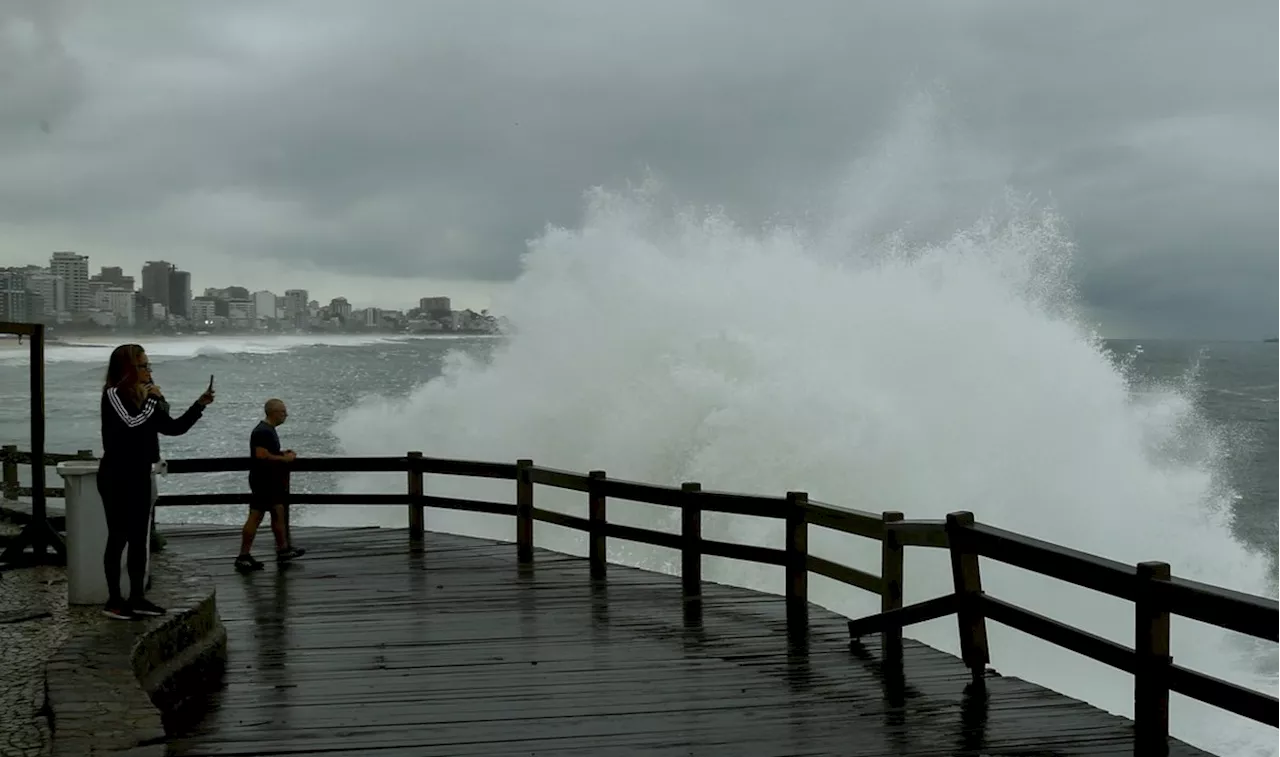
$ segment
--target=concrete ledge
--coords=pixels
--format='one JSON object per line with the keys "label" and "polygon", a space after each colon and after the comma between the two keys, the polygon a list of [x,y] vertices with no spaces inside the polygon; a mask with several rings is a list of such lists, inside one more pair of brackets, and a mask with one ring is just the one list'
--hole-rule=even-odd
{"label": "concrete ledge", "polygon": [[72,608],[69,642],[46,665],[46,695],[51,724],[54,757],[164,753],[165,719],[218,683],[226,660],[226,633],[217,614],[215,584],[193,561],[176,554],[153,555],[153,601],[170,608],[168,616],[125,623],[103,617],[98,607]]}

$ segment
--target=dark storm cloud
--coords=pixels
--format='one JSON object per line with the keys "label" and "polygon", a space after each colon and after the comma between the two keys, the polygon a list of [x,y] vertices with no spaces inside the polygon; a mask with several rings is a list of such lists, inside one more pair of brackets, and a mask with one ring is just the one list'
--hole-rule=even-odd
{"label": "dark storm cloud", "polygon": [[[1273,324],[1276,310],[1276,5],[1259,2],[1024,3],[674,2],[618,3],[332,2],[106,3],[0,0],[0,225],[40,238],[94,239],[115,249],[211,251],[251,262],[270,258],[334,271],[497,281],[515,277],[525,241],[549,223],[574,224],[585,188],[637,179],[648,166],[691,201],[717,203],[749,219],[812,205],[887,128],[904,100],[925,89],[937,93],[941,118],[974,158],[949,185],[956,201],[1007,182],[1058,204],[1080,245],[1082,290],[1091,303],[1146,328],[1175,333],[1250,335]],[[22,252],[0,245],[6,261]]]}

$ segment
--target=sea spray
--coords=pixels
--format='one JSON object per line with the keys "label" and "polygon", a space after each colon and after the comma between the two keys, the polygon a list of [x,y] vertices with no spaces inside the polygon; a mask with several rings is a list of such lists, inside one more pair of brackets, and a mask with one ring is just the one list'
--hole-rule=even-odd
{"label": "sea spray", "polygon": [[[510,461],[526,456],[546,465],[665,484],[699,480],[708,489],[774,494],[803,489],[816,499],[871,510],[900,510],[917,519],[971,509],[979,520],[1126,562],[1168,560],[1175,574],[1255,593],[1273,593],[1266,560],[1234,542],[1228,527],[1230,495],[1216,475],[1221,446],[1182,386],[1136,386],[1076,313],[1069,274],[1072,248],[1061,218],[1048,210],[1005,196],[976,222],[924,240],[873,228],[854,206],[830,215],[827,228],[744,228],[722,214],[668,206],[652,182],[630,192],[592,191],[580,229],[550,228],[529,246],[522,274],[500,305],[518,331],[485,362],[455,353],[440,376],[397,401],[369,397],[339,418],[334,430],[349,454],[399,454],[413,448],[431,455]],[[1020,676],[1123,714],[1132,713],[1131,677],[1014,631],[989,623],[993,666],[1003,674]],[[984,585],[990,594],[1123,643],[1132,644],[1132,605],[985,560]],[[1173,646],[1178,663],[1272,693],[1276,692],[1276,644],[1247,642],[1194,622],[1174,621]],[[1175,735],[1223,754],[1276,755],[1275,731],[1175,696],[1172,726]],[[947,594],[952,582],[944,554],[912,549],[907,556],[906,601]],[[810,547],[821,556],[874,571],[879,564],[876,543],[813,528]],[[782,529],[773,520],[708,516],[705,537],[779,547]],[[705,579],[781,591],[780,569],[708,558]],[[430,511],[431,528],[510,540],[514,524],[492,516]],[[852,617],[877,611],[877,598],[815,576],[810,599]],[[431,493],[511,501],[512,484],[431,477]],[[677,531],[679,514],[653,506],[610,502],[611,520]],[[671,551],[610,541],[610,557],[619,562],[674,572],[678,565]],[[954,619],[913,626],[908,635],[949,651],[958,649]],[[539,523],[539,545],[582,555],[583,536]],[[538,487],[538,505],[584,515],[584,496]],[[348,490],[370,491],[391,485],[383,478],[352,476]]]}

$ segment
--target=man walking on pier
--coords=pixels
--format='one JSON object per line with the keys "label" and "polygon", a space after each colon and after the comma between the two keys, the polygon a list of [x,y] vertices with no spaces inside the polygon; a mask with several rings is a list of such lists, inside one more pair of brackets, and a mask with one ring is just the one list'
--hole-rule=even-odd
{"label": "man walking on pier", "polygon": [[263,569],[264,565],[251,556],[251,549],[258,527],[267,513],[271,513],[271,526],[275,539],[278,563],[284,563],[303,555],[305,550],[290,545],[285,503],[289,489],[289,474],[288,465],[297,457],[292,450],[282,450],[276,428],[287,420],[288,412],[283,401],[273,398],[264,404],[264,418],[253,430],[250,436],[250,448],[251,458],[249,476],[251,495],[250,511],[243,528],[240,552],[235,561],[235,569],[245,572]]}

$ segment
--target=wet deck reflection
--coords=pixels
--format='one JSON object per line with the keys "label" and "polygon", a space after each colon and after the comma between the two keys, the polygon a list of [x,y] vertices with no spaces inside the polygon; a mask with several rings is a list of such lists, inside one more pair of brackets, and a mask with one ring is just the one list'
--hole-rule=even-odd
{"label": "wet deck reflection", "polygon": [[[224,687],[199,722],[169,746],[172,755],[540,755],[1017,755],[1132,755],[1132,730],[1129,722],[1015,678],[988,678],[985,694],[971,689],[968,672],[957,658],[907,640],[900,665],[882,661],[877,642],[851,646],[844,618],[812,606],[808,634],[788,634],[783,598],[708,583],[701,602],[683,602],[679,578],[611,565],[607,581],[591,581],[586,560],[538,550],[533,568],[517,566],[515,545],[429,533],[426,554],[410,554],[406,532],[381,529],[297,529],[297,539],[311,550],[299,564],[243,577],[229,570],[239,531],[225,528],[172,531],[171,548],[200,558],[219,581],[219,609],[230,636],[230,659]],[[1182,744],[1173,744],[1172,755],[1204,755]]]}

